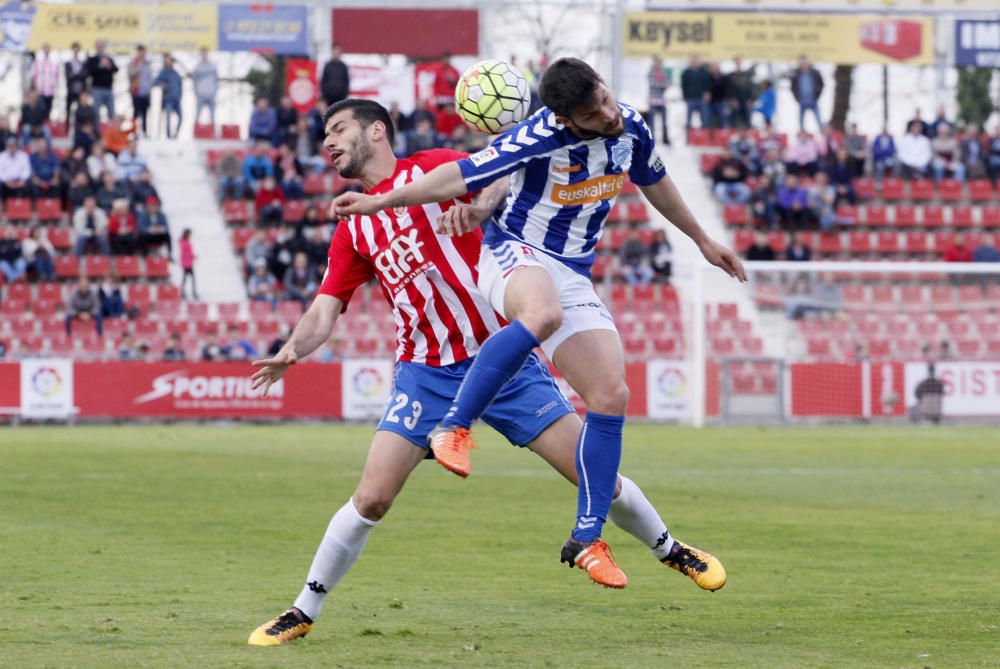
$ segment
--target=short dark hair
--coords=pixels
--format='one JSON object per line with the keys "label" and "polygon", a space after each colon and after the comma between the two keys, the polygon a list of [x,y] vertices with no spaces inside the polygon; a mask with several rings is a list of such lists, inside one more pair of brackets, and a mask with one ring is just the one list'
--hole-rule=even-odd
{"label": "short dark hair", "polygon": [[335,114],[346,109],[350,110],[354,118],[359,121],[363,130],[376,121],[381,121],[385,127],[390,146],[394,143],[395,129],[391,118],[387,110],[376,101],[356,98],[347,98],[328,107],[323,115],[324,128]]}
{"label": "short dark hair", "polygon": [[541,77],[539,96],[544,105],[560,116],[568,117],[575,111],[582,107],[592,105],[596,98],[597,85],[602,81],[600,75],[589,65],[580,59],[572,58],[560,58],[551,64]]}

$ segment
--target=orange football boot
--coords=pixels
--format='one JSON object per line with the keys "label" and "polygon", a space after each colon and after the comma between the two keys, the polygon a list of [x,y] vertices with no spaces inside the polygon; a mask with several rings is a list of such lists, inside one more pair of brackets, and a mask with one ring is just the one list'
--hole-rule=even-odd
{"label": "orange football boot", "polygon": [[571,568],[575,566],[585,570],[591,579],[595,582],[606,587],[620,589],[626,587],[628,581],[626,576],[614,561],[610,548],[606,542],[600,539],[588,544],[570,538],[563,546],[561,554],[561,562],[567,562]]}
{"label": "orange football boot", "polygon": [[471,437],[470,429],[455,426],[449,427],[438,426],[427,437],[435,458],[443,467],[463,478],[469,477],[471,471],[471,461],[469,452],[478,446]]}

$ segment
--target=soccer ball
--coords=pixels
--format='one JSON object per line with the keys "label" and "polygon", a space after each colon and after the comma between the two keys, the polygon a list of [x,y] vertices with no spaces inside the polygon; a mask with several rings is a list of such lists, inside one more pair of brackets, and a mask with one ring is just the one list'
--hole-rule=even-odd
{"label": "soccer ball", "polygon": [[506,130],[522,120],[527,116],[531,99],[529,85],[523,74],[511,64],[500,60],[485,60],[472,66],[462,75],[456,87],[455,95],[457,112],[467,126],[482,133],[495,134]]}

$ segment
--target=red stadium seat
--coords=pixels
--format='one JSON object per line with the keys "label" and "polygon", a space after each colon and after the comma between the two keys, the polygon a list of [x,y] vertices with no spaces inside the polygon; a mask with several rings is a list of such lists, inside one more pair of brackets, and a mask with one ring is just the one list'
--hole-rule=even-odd
{"label": "red stadium seat", "polygon": [[903,205],[902,204],[894,206],[894,224],[899,227],[910,227],[915,226],[917,222],[916,217],[916,208],[911,205]]}
{"label": "red stadium seat", "polygon": [[785,252],[787,245],[787,237],[783,232],[777,231],[768,232],[768,241],[777,254],[781,254]]}
{"label": "red stadium seat", "polygon": [[910,182],[910,199],[914,201],[927,201],[934,199],[934,185],[932,181],[928,179],[916,179]]}
{"label": "red stadium seat", "polygon": [[749,230],[738,230],[734,236],[734,247],[737,252],[743,254],[754,243],[754,233]]}
{"label": "red stadium seat", "polygon": [[851,254],[869,254],[872,250],[870,236],[868,232],[858,231],[853,231],[849,233],[848,244],[848,249]]}
{"label": "red stadium seat", "polygon": [[956,350],[959,356],[972,359],[976,358],[980,355],[981,343],[978,339],[973,339],[969,340],[958,340],[956,343]]}
{"label": "red stadium seat", "polygon": [[952,210],[952,226],[956,228],[970,228],[975,226],[973,210],[970,206],[955,206]]}
{"label": "red stadium seat", "polygon": [[749,217],[747,211],[747,206],[735,204],[733,205],[725,205],[723,209],[723,218],[725,223],[732,225],[746,225],[749,221]]}
{"label": "red stadium seat", "polygon": [[323,174],[307,174],[303,180],[303,187],[304,193],[308,196],[322,195],[326,193],[328,184],[327,175]]}
{"label": "red stadium seat", "polygon": [[244,251],[248,243],[253,237],[255,233],[255,229],[245,226],[243,227],[238,227],[233,229],[233,242],[234,250],[241,253]]}
{"label": "red stadium seat", "polygon": [[867,205],[864,209],[864,216],[861,222],[866,225],[874,227],[882,227],[888,225],[888,209],[883,205],[873,205]]}
{"label": "red stadium seat", "polygon": [[877,284],[871,287],[871,301],[874,305],[883,306],[895,304],[894,287],[890,284]]}
{"label": "red stadium seat", "polygon": [[949,285],[932,285],[930,288],[930,301],[935,307],[939,308],[957,303],[955,288]]}
{"label": "red stadium seat", "polygon": [[858,208],[855,206],[847,204],[842,204],[837,207],[836,212],[838,219],[846,224],[852,225],[858,222],[859,217]]}
{"label": "red stadium seat", "polygon": [[716,165],[720,162],[723,157],[723,154],[711,153],[703,153],[700,157],[700,167],[702,172],[707,175],[713,171]]}
{"label": "red stadium seat", "polygon": [[145,274],[148,279],[168,279],[170,275],[169,271],[168,260],[160,256],[147,256],[145,264]]}
{"label": "red stadium seat", "polygon": [[286,203],[283,210],[283,219],[285,223],[295,224],[303,220],[305,208],[305,203],[300,200],[291,200]]}
{"label": "red stadium seat", "polygon": [[941,181],[938,187],[939,198],[943,201],[953,202],[962,200],[964,196],[963,193],[963,183],[954,179],[949,178]]}
{"label": "red stadium seat", "polygon": [[739,309],[737,303],[718,303],[717,310],[718,319],[724,321],[737,321],[739,318]]}
{"label": "red stadium seat", "polygon": [[58,255],[55,259],[54,263],[57,277],[61,279],[74,279],[80,277],[79,259],[75,256]]}
{"label": "red stadium seat", "polygon": [[905,236],[905,251],[910,254],[925,254],[928,250],[928,238],[926,233],[920,232],[911,232]]}
{"label": "red stadium seat", "polygon": [[227,200],[223,202],[223,217],[227,224],[242,224],[247,223],[250,219],[250,212],[249,202],[242,200]]}
{"label": "red stadium seat", "polygon": [[854,187],[856,195],[859,200],[869,200],[875,198],[876,193],[873,179],[867,178],[858,178],[854,180]]}
{"label": "red stadium seat", "polygon": [[945,225],[945,214],[944,210],[941,206],[933,205],[924,206],[922,211],[923,217],[923,225],[926,227],[941,227]]}
{"label": "red stadium seat", "polygon": [[626,198],[635,197],[639,196],[640,192],[637,186],[627,178],[626,179],[622,187],[621,196]]}
{"label": "red stadium seat", "polygon": [[740,347],[744,355],[755,356],[763,355],[763,340],[759,336],[740,339]]}
{"label": "red stadium seat", "polygon": [[984,206],[981,211],[982,219],[982,224],[984,228],[1000,228],[1000,206],[992,205]]}
{"label": "red stadium seat", "polygon": [[854,307],[866,304],[867,300],[865,286],[861,284],[848,284],[843,286],[842,295],[844,304],[849,307]]}
{"label": "red stadium seat", "polygon": [[821,233],[819,237],[818,250],[821,255],[835,255],[843,253],[843,246],[841,234],[835,232],[833,233]]}
{"label": "red stadium seat", "polygon": [[58,227],[47,229],[47,235],[49,240],[55,249],[61,251],[66,251],[72,248],[72,234],[70,228]]}
{"label": "red stadium seat", "polygon": [[644,223],[650,219],[644,202],[640,200],[641,201],[632,202],[628,203],[626,211],[626,218],[627,222],[635,224]]}
{"label": "red stadium seat", "polygon": [[657,356],[674,357],[680,354],[680,342],[676,337],[670,336],[655,337],[652,341],[653,354]]}
{"label": "red stadium seat", "polygon": [[710,144],[710,134],[708,129],[697,129],[693,128],[688,130],[687,135],[687,144],[694,146],[706,146]]}
{"label": "red stadium seat", "polygon": [[898,233],[894,231],[885,231],[877,233],[876,241],[876,248],[879,254],[894,254],[898,253],[900,249]]}
{"label": "red stadium seat", "polygon": [[625,227],[621,226],[607,229],[601,240],[603,247],[613,251],[619,250],[627,237],[629,233],[629,229]]}
{"label": "red stadium seat", "polygon": [[110,258],[107,256],[86,256],[84,259],[84,274],[91,279],[102,278],[109,274],[111,267]]}
{"label": "red stadium seat", "polygon": [[884,200],[900,200],[905,198],[904,182],[900,178],[891,177],[883,180],[881,193]]}
{"label": "red stadium seat", "polygon": [[969,182],[969,199],[976,202],[987,201],[994,199],[995,195],[990,179],[974,179]]}
{"label": "red stadium seat", "polygon": [[868,341],[868,352],[871,357],[877,359],[882,359],[890,357],[892,354],[892,349],[891,342],[886,339],[873,339]]}
{"label": "red stadium seat", "polygon": [[14,222],[23,222],[30,221],[33,217],[31,205],[31,200],[27,198],[19,198],[15,197],[7,200],[5,207],[6,215],[9,221]]}
{"label": "red stadium seat", "polygon": [[236,322],[238,320],[241,307],[240,303],[217,303],[217,308],[220,320],[230,323]]}
{"label": "red stadium seat", "polygon": [[[114,265],[116,275],[123,280],[134,280],[141,277],[140,260],[138,256],[119,256],[115,258]],[[132,292],[130,290],[130,298]]]}
{"label": "red stadium seat", "polygon": [[609,267],[611,259],[606,256],[598,256],[595,261],[591,269],[592,276],[595,281],[599,281],[606,277]]}
{"label": "red stadium seat", "polygon": [[237,140],[241,139],[239,126],[235,124],[222,124],[221,129],[221,135],[222,139],[233,140]]}
{"label": "red stadium seat", "polygon": [[282,324],[277,321],[266,319],[255,320],[255,324],[257,335],[261,337],[274,338],[278,336],[281,330]]}
{"label": "red stadium seat", "polygon": [[142,318],[134,321],[135,330],[135,334],[140,337],[145,337],[158,336],[161,331],[161,322],[158,320],[150,318]]}
{"label": "red stadium seat", "polygon": [[27,302],[31,300],[31,286],[28,284],[23,282],[19,282],[8,285],[6,293],[6,300],[17,300]]}
{"label": "red stadium seat", "polygon": [[28,303],[28,299],[21,299],[9,298],[4,300],[0,300],[0,312],[6,317],[24,313],[27,309]]}
{"label": "red stadium seat", "polygon": [[735,352],[735,343],[733,339],[728,337],[719,337],[710,339],[710,350],[713,355],[720,356],[732,356]]}
{"label": "red stadium seat", "polygon": [[41,198],[36,201],[36,215],[39,220],[45,222],[52,222],[61,220],[63,213],[61,202],[58,198]]}
{"label": "red stadium seat", "polygon": [[158,285],[157,295],[159,302],[166,304],[175,303],[179,306],[180,294],[179,288],[177,286],[170,284],[164,284],[159,286]]}
{"label": "red stadium seat", "polygon": [[194,139],[215,139],[216,135],[216,127],[212,124],[204,124],[196,123],[194,127]]}
{"label": "red stadium seat", "polygon": [[[61,357],[72,357],[75,350],[75,340],[71,337],[67,337],[63,335],[49,340],[49,351],[51,355]],[[76,322],[74,325],[74,332],[76,327]]]}

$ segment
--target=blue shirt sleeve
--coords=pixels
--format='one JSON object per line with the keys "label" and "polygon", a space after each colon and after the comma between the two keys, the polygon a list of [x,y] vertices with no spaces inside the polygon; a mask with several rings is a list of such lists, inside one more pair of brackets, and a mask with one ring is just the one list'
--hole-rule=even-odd
{"label": "blue shirt sleeve", "polygon": [[638,186],[645,186],[653,184],[661,180],[666,174],[664,163],[656,148],[654,139],[648,127],[639,114],[630,108],[626,108],[626,113],[631,110],[631,116],[628,120],[627,125],[631,125],[637,139],[633,148],[633,156],[629,172],[629,179]]}
{"label": "blue shirt sleeve", "polygon": [[457,161],[469,192],[480,190],[497,180],[522,168],[531,161],[544,158],[567,144],[567,132],[555,122],[555,114],[544,109],[499,136],[485,149],[464,159]]}

